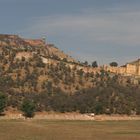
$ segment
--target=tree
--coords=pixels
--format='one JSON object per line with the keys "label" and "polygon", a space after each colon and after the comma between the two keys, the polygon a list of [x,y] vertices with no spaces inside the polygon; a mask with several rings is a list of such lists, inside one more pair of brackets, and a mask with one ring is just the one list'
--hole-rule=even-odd
{"label": "tree", "polygon": [[95,62],[92,62],[92,67],[95,67],[93,68],[98,67],[97,61],[93,61]]}
{"label": "tree", "polygon": [[4,110],[4,109],[6,106],[7,99],[5,95],[4,94],[0,92],[0,115]]}
{"label": "tree", "polygon": [[115,67],[119,66],[118,65],[118,63],[116,62],[112,62],[111,61],[110,66]]}
{"label": "tree", "polygon": [[88,62],[86,60],[83,64],[86,66],[88,66]]}
{"label": "tree", "polygon": [[50,81],[49,80],[46,84],[46,87],[49,95],[50,94],[51,95],[53,91],[53,83]]}
{"label": "tree", "polygon": [[63,60],[61,61],[68,62],[67,58],[63,58]]}
{"label": "tree", "polygon": [[98,116],[98,114],[102,114],[103,112],[103,106],[101,102],[97,102],[95,105],[95,112]]}
{"label": "tree", "polygon": [[22,104],[21,109],[24,113],[25,118],[26,117],[29,117],[30,118],[34,116],[35,109],[35,105],[32,101],[28,100],[24,100]]}

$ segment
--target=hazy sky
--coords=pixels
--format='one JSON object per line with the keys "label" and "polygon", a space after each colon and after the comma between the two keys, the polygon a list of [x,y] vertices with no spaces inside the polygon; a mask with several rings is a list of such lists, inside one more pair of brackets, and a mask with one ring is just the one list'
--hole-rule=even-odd
{"label": "hazy sky", "polygon": [[131,60],[134,60],[140,57],[140,0],[0,0],[0,33],[13,34],[18,34],[26,38],[40,38],[45,35],[48,41],[49,42],[54,43],[57,47],[69,54],[82,61],[87,60],[90,62],[96,60],[101,64],[108,63],[112,61],[116,61],[122,64]]}

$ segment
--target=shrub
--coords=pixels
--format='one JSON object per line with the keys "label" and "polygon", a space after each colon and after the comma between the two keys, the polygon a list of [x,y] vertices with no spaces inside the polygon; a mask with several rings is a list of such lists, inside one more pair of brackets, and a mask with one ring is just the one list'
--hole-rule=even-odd
{"label": "shrub", "polygon": [[25,118],[26,117],[29,117],[30,118],[34,116],[35,109],[35,105],[32,101],[28,100],[24,100],[22,104],[21,109],[24,113]]}
{"label": "shrub", "polygon": [[2,93],[0,93],[0,114],[3,112],[6,106],[7,99],[6,96]]}

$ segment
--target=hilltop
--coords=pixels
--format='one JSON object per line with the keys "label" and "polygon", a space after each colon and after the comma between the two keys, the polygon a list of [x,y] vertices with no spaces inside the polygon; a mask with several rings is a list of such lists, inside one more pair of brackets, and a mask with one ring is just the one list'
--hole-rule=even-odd
{"label": "hilltop", "polygon": [[[47,44],[46,45],[45,40],[41,39],[26,39],[22,38],[17,35],[2,35],[1,33],[0,38],[0,46],[3,47],[9,47],[7,46],[11,47],[9,49],[15,50],[19,53],[17,55],[16,53],[16,58],[22,59],[20,58],[24,57],[28,59],[29,57],[33,57],[33,54],[37,54],[44,57],[57,58],[57,57],[62,60],[64,59],[68,59],[66,60],[74,62],[74,61],[76,61],[61,51],[56,47],[52,44]],[[25,53],[22,53],[23,52]]]}
{"label": "hilltop", "polygon": [[[24,39],[16,35],[0,35],[0,59],[1,77],[1,81],[2,89],[5,90],[16,93],[33,93],[50,92],[54,92],[54,90],[61,90],[65,92],[73,93],[77,90],[82,88],[86,88],[92,86],[92,83],[90,82],[92,78],[88,78],[88,80],[85,80],[85,78],[82,78],[83,72],[81,69],[82,66],[72,58],[67,55],[52,44],[45,44],[45,41],[41,39]],[[83,84],[84,79],[87,83],[83,85]],[[49,85],[49,90],[48,88]]]}

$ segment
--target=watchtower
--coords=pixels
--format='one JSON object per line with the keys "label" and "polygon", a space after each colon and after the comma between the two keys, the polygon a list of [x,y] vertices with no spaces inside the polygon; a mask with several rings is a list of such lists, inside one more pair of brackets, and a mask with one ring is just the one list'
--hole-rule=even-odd
{"label": "watchtower", "polygon": [[47,44],[46,39],[46,37],[42,37],[42,40],[45,45]]}

